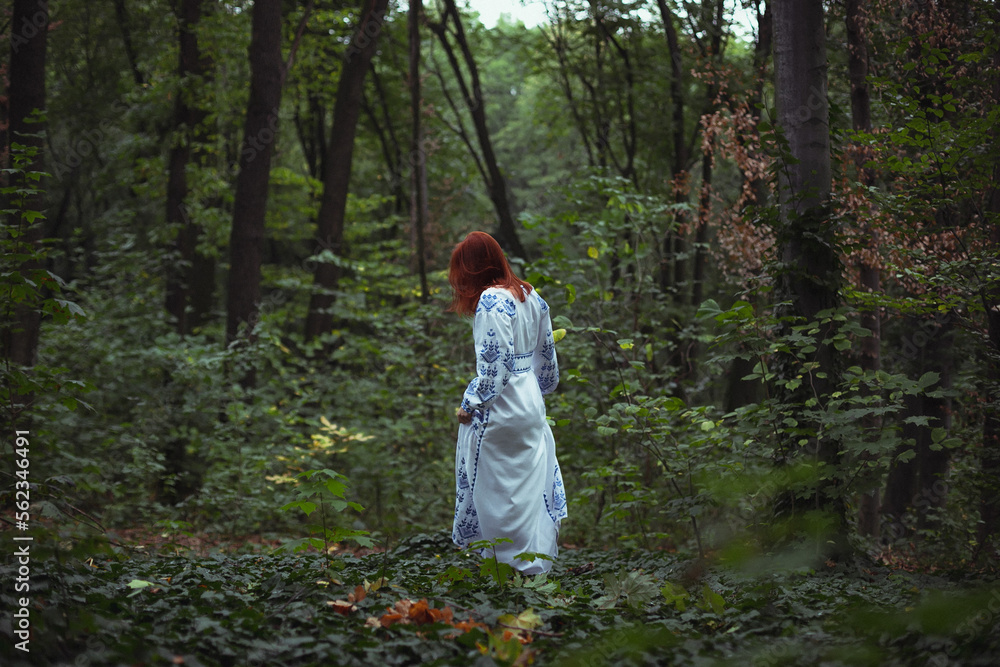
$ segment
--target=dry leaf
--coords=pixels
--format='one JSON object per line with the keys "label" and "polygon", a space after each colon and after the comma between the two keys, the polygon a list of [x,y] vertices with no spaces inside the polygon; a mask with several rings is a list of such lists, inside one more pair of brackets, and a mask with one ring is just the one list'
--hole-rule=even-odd
{"label": "dry leaf", "polygon": [[336,612],[345,615],[357,610],[357,607],[351,602],[344,600],[333,600],[326,603]]}

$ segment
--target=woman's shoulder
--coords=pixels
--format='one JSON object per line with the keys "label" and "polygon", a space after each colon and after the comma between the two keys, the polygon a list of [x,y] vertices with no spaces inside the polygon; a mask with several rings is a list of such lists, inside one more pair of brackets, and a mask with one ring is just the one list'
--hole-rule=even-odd
{"label": "woman's shoulder", "polygon": [[539,293],[537,289],[532,289],[531,293],[528,297],[536,300],[540,308],[543,313],[548,312],[549,307],[546,302]]}
{"label": "woman's shoulder", "polygon": [[502,313],[515,317],[517,305],[513,294],[505,287],[491,286],[482,291],[476,311],[477,315],[482,312],[491,313]]}

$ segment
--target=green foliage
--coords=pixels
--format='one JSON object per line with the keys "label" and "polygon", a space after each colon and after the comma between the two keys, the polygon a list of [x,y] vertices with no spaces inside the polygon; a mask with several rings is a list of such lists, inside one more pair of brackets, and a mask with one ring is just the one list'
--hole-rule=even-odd
{"label": "green foliage", "polygon": [[[0,186],[0,194],[5,206],[0,212],[0,337],[6,348],[12,336],[24,334],[23,319],[33,312],[55,325],[64,325],[71,321],[82,321],[87,315],[77,303],[68,299],[69,285],[45,266],[52,240],[41,239],[41,231],[46,215],[35,208],[44,192],[41,182],[47,173],[31,170],[41,152],[38,147],[24,145],[15,140],[11,144],[10,167],[3,169],[6,185]],[[56,401],[67,409],[74,410],[80,401],[78,396],[90,387],[86,381],[63,376],[66,369],[43,364],[23,365],[5,357],[0,368],[0,422],[12,426],[23,423],[23,413],[36,402]]]}
{"label": "green foliage", "polygon": [[296,487],[296,499],[282,507],[282,511],[300,510],[309,518],[318,508],[319,512],[319,524],[308,524],[310,537],[290,541],[284,544],[282,548],[298,552],[311,547],[319,549],[329,557],[331,547],[335,544],[349,539],[361,545],[370,547],[372,543],[368,531],[350,529],[334,524],[337,515],[350,508],[359,512],[364,508],[357,503],[345,500],[346,478],[342,475],[329,469],[303,471],[294,477],[299,481]]}
{"label": "green foliage", "polygon": [[655,580],[640,571],[633,571],[628,573],[622,572],[616,574],[607,572],[604,576],[605,595],[593,601],[600,608],[610,608],[615,607],[619,600],[623,600],[626,606],[634,612],[641,612],[645,606],[656,597],[657,588]]}
{"label": "green foliage", "polygon": [[[843,498],[877,487],[892,464],[914,456],[900,433],[907,398],[915,396],[945,397],[949,393],[935,386],[939,379],[936,373],[926,373],[915,381],[900,373],[862,370],[859,366],[849,366],[842,372],[839,384],[823,395],[814,390],[816,379],[824,376],[812,357],[821,342],[847,352],[860,338],[871,334],[849,319],[849,310],[820,313],[816,321],[803,324],[756,313],[750,303],[739,301],[724,311],[711,299],[698,311],[701,318],[713,320],[720,329],[711,363],[728,364],[737,358],[749,359],[754,370],[741,381],[761,383],[766,399],[723,415],[719,423],[735,452],[740,452],[710,484],[715,499],[753,517],[751,526],[759,526],[774,536],[774,503],[782,499],[805,506],[820,492]],[[935,432],[935,447],[956,447],[961,443],[941,430]],[[824,458],[819,455],[824,446],[835,450],[835,458]],[[921,417],[909,416],[905,420],[915,424]],[[822,340],[818,334],[828,332]]]}
{"label": "green foliage", "polygon": [[[30,653],[15,652],[8,627],[0,658],[13,666],[89,660],[93,664],[135,663],[220,665],[261,663],[283,667],[334,663],[349,665],[414,663],[464,666],[486,655],[505,666],[529,659],[538,664],[620,664],[627,661],[692,663],[697,661],[788,662],[908,663],[922,659],[995,661],[1000,651],[992,626],[999,592],[989,580],[961,581],[884,569],[825,568],[821,571],[777,569],[762,575],[711,567],[688,594],[676,580],[693,562],[670,553],[580,549],[564,552],[551,573],[506,590],[440,577],[444,572],[463,569],[470,556],[453,548],[445,533],[414,535],[390,552],[358,558],[344,553],[329,564],[322,554],[220,554],[198,558],[135,556],[105,549],[87,558],[33,560]],[[384,626],[377,621],[401,600],[431,600],[436,612],[452,609],[454,621]],[[17,563],[8,558],[0,567],[0,575],[13,578]],[[50,539],[35,544],[37,556],[59,547]],[[3,590],[0,599],[6,608],[14,608],[13,590]],[[74,614],[56,613],[71,607]]]}

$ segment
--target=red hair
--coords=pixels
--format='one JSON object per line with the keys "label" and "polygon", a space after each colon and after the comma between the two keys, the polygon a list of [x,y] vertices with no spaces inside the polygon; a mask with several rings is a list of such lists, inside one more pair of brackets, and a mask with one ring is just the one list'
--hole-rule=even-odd
{"label": "red hair", "polygon": [[531,292],[532,286],[519,278],[514,274],[499,244],[490,235],[483,232],[476,231],[470,233],[454,249],[451,256],[449,268],[449,281],[453,290],[453,298],[450,310],[463,315],[474,315],[481,293],[488,287],[498,287],[507,289],[523,303],[526,294]]}

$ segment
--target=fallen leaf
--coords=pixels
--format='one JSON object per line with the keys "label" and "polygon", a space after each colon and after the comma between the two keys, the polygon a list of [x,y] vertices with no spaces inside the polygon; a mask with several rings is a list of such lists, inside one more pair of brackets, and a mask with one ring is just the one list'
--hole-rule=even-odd
{"label": "fallen leaf", "polygon": [[353,602],[359,602],[365,599],[367,595],[364,585],[359,585],[355,587],[353,592],[348,595],[348,601]]}
{"label": "fallen leaf", "polygon": [[352,603],[345,600],[332,600],[326,602],[334,611],[343,615],[346,615],[356,610],[358,608]]}
{"label": "fallen leaf", "polygon": [[379,622],[383,628],[388,628],[392,625],[398,622],[402,622],[405,617],[399,613],[388,612],[379,619]]}

